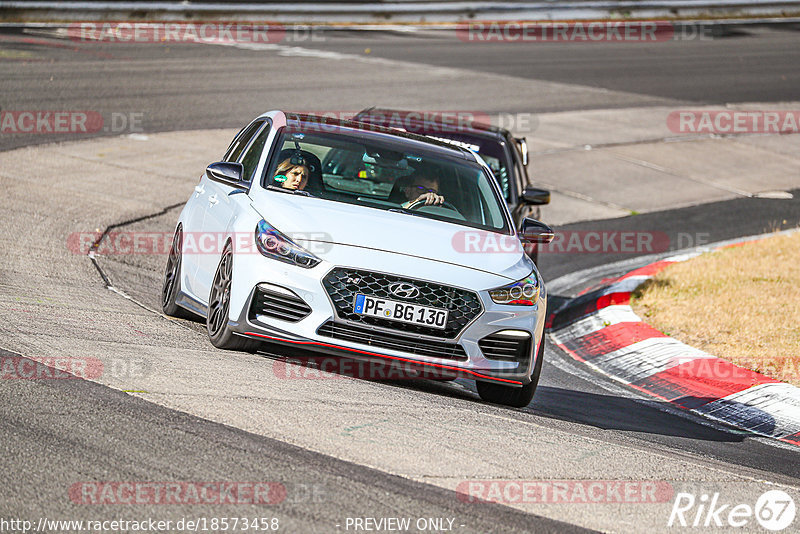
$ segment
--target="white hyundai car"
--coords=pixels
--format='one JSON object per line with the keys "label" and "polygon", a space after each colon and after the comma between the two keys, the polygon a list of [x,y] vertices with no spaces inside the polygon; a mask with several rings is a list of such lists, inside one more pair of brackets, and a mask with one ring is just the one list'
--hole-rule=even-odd
{"label": "white hyundai car", "polygon": [[519,407],[531,402],[542,366],[547,295],[539,272],[524,252],[520,238],[544,244],[553,238],[550,227],[529,218],[517,229],[491,171],[475,152],[424,137],[372,125],[274,111],[262,114],[237,134],[222,160],[209,165],[180,215],[168,259],[162,294],[163,312],[176,317],[190,312],[205,317],[209,338],[217,348],[253,351],[264,342],[439,372],[443,376],[476,379],[478,394],[486,401]]}

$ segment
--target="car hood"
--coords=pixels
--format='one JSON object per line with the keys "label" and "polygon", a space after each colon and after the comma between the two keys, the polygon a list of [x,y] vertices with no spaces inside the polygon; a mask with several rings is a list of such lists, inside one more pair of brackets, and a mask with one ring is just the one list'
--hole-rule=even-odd
{"label": "car hood", "polygon": [[265,203],[253,206],[268,223],[302,246],[324,259],[326,247],[308,246],[313,243],[326,243],[356,247],[413,257],[460,266],[505,277],[513,281],[526,277],[533,268],[532,261],[522,252],[517,238],[417,216],[319,199],[266,191]]}

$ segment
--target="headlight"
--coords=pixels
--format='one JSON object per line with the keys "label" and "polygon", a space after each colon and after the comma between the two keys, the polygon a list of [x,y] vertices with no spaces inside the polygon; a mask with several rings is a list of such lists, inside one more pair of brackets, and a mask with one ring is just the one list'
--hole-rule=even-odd
{"label": "headlight", "polygon": [[319,264],[321,260],[312,254],[293,242],[265,221],[261,220],[256,226],[255,235],[256,246],[261,254],[267,257],[306,268],[311,268]]}
{"label": "headlight", "polygon": [[530,306],[535,305],[538,299],[541,288],[537,273],[534,270],[528,277],[508,285],[488,291],[494,303],[500,304]]}

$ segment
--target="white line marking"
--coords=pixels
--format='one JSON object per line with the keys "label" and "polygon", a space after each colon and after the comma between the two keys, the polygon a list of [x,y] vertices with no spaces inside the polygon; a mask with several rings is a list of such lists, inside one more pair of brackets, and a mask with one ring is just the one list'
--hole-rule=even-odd
{"label": "white line marking", "polygon": [[614,374],[626,381],[633,383],[671,368],[696,359],[717,359],[714,356],[684,344],[677,340],[666,337],[645,339],[622,348],[592,359],[592,363],[608,374]]}
{"label": "white line marking", "polygon": [[612,325],[624,322],[641,322],[641,318],[635,314],[630,306],[624,305],[612,305],[598,310],[567,326],[555,331],[554,335],[559,339],[569,340],[587,335]]}

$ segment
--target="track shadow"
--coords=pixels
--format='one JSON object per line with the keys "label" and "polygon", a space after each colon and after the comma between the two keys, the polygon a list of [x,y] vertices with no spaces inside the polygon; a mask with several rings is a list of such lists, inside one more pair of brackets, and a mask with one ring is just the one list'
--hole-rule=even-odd
{"label": "track shadow", "polygon": [[[715,442],[742,442],[748,434],[734,430],[726,431],[700,424],[689,418],[667,412],[666,408],[675,409],[672,404],[653,400],[645,402],[612,394],[603,394],[539,384],[532,404],[523,409],[504,408],[512,412],[527,412],[541,417],[589,426],[600,429],[651,434]],[[474,391],[471,381],[460,379],[456,381],[422,379],[408,376],[398,379],[397,374],[386,370],[385,366],[377,367],[344,357],[325,356],[309,351],[292,351],[291,357],[286,355],[286,350],[279,347],[266,347],[259,355],[273,360],[280,370],[276,375],[286,372],[283,366],[291,366],[291,378],[305,378],[317,380],[327,376],[331,379],[341,379],[346,378],[381,383],[402,389],[484,404]],[[373,372],[371,376],[360,374],[365,369]]]}
{"label": "track shadow", "polygon": [[535,413],[542,416],[592,426],[600,429],[653,434],[707,441],[722,442],[741,442],[748,435],[735,430],[727,431],[700,424],[690,419],[665,411],[669,407],[675,409],[669,403],[657,401],[645,403],[629,398],[608,394],[600,394],[540,385],[530,409]]}

